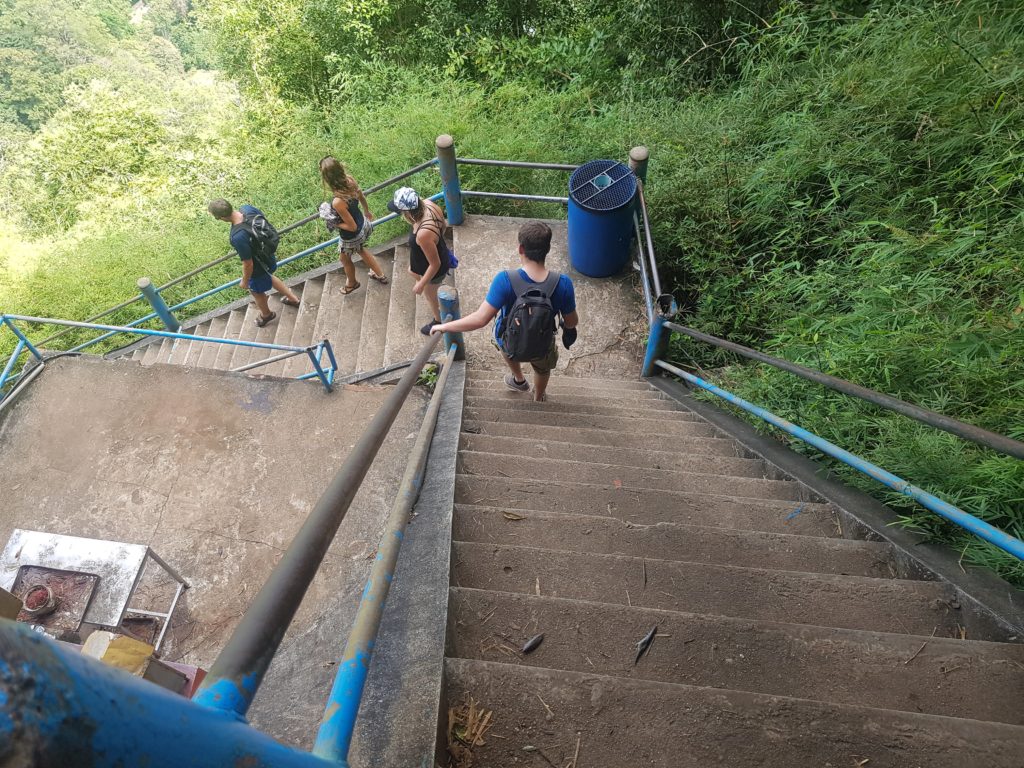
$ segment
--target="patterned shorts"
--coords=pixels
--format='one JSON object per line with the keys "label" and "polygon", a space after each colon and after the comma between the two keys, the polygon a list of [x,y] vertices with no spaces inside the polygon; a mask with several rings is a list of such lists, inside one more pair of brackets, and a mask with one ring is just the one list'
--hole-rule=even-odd
{"label": "patterned shorts", "polygon": [[360,253],[372,233],[373,228],[373,224],[368,218],[364,218],[363,224],[358,233],[350,238],[341,237],[339,240],[338,250],[339,254],[346,254],[350,256]]}

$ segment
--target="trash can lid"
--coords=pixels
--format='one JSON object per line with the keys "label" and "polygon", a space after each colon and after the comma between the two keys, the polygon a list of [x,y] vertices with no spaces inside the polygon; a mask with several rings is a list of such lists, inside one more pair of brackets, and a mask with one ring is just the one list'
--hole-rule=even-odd
{"label": "trash can lid", "polygon": [[589,210],[598,212],[615,210],[631,202],[636,192],[636,178],[631,170],[622,162],[611,160],[594,160],[580,166],[571,175],[569,185],[569,197],[578,205]]}

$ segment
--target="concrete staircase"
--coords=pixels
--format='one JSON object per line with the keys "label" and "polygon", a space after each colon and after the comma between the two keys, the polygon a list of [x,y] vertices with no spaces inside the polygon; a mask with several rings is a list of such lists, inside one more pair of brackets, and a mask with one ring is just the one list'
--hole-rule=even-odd
{"label": "concrete staircase", "polygon": [[[894,578],[893,553],[887,542],[844,539],[833,509],[792,479],[782,479],[711,425],[643,381],[555,376],[545,405],[503,388],[499,372],[473,371],[468,377],[456,482],[446,681],[451,766],[594,768],[629,766],[927,767],[956,766],[1018,767],[1024,763],[1024,645],[964,639],[959,606],[948,584]],[[493,715],[479,744],[460,742],[470,698]],[[638,657],[638,641],[657,628],[648,652]],[[543,632],[544,639],[532,653],[522,651],[527,640]]]}
{"label": "concrete staircase", "polygon": [[[287,281],[302,301],[300,308],[282,306],[275,291],[270,294],[270,306],[279,319],[260,329],[254,324],[259,312],[251,299],[240,300],[184,324],[181,331],[197,335],[304,347],[330,338],[338,363],[340,376],[373,370],[413,358],[423,340],[418,329],[431,319],[424,301],[412,293],[414,279],[408,272],[409,248],[403,242],[376,249],[376,255],[392,283],[386,286],[369,279],[369,270],[360,260],[356,262],[357,277],[362,287],[346,296],[343,291],[347,279],[339,262]],[[120,353],[146,366],[158,363],[231,370],[275,356],[278,352],[248,347],[170,339],[139,342]],[[252,369],[251,374],[294,377],[313,371],[305,354]]]}

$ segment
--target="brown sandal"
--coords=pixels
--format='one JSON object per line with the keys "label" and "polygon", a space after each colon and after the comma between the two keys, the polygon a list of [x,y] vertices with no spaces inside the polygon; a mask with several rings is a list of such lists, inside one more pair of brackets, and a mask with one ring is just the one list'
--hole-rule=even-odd
{"label": "brown sandal", "polygon": [[361,285],[358,281],[353,285],[345,285],[342,289],[342,294],[347,295],[353,292],[361,287]]}
{"label": "brown sandal", "polygon": [[296,300],[293,300],[286,296],[281,296],[280,300],[283,305],[296,308],[300,306],[300,301]]}
{"label": "brown sandal", "polygon": [[369,278],[383,285],[389,285],[389,280],[387,276],[382,274],[378,276],[375,272],[370,271]]}
{"label": "brown sandal", "polygon": [[271,314],[265,316],[261,314],[254,322],[257,327],[262,328],[277,319],[277,314],[274,312],[269,313]]}

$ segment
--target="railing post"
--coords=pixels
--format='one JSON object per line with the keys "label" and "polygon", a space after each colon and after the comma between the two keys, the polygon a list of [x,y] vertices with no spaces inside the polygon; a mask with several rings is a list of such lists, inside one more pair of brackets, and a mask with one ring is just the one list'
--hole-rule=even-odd
{"label": "railing post", "polygon": [[43,360],[43,356],[39,351],[28,339],[23,332],[18,329],[10,318],[4,315],[3,321],[15,335],[33,355],[38,360]]}
{"label": "railing post", "polygon": [[630,149],[628,166],[642,182],[646,184],[647,171],[649,156],[649,151],[647,147],[641,145]]}
{"label": "railing post", "polygon": [[462,224],[464,219],[461,190],[458,173],[453,137],[447,134],[438,135],[435,144],[441,177],[448,223],[454,226]]}
{"label": "railing post", "polygon": [[148,277],[142,277],[137,281],[137,285],[140,291],[149,303],[168,331],[174,332],[178,332],[181,326],[156,289]]}
{"label": "railing post", "polygon": [[[461,316],[457,289],[451,286],[443,285],[438,289],[438,298],[441,308],[442,319],[446,322],[449,318],[453,320],[460,319]],[[465,360],[465,349],[463,333],[444,333],[444,342],[446,350],[456,346],[455,361]]]}
{"label": "railing post", "polygon": [[660,316],[656,316],[651,324],[642,370],[642,377],[652,377],[655,373],[655,363],[658,359],[663,358],[667,350],[670,333],[665,327],[665,319]]}
{"label": "railing post", "polygon": [[323,342],[316,347],[307,349],[307,354],[311,361],[318,378],[325,388],[328,393],[332,392],[332,386],[326,373],[323,368],[319,358],[323,348]]}

